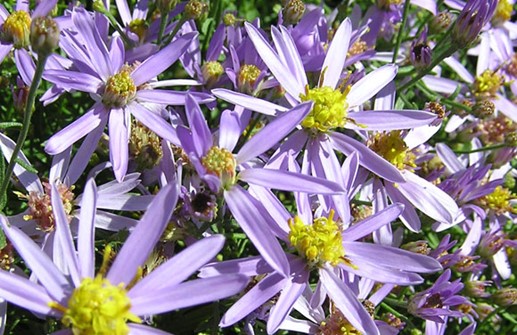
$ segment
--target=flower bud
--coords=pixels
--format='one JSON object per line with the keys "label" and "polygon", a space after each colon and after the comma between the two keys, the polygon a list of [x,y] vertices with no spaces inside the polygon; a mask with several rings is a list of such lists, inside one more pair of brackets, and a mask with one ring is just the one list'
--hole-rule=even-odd
{"label": "flower bud", "polygon": [[495,293],[492,296],[492,298],[495,303],[500,306],[508,306],[517,304],[517,288],[510,287],[506,287],[499,290]]}
{"label": "flower bud", "polygon": [[488,233],[483,236],[479,244],[478,251],[480,256],[485,258],[489,258],[494,255],[504,246],[505,242],[504,235],[498,232],[491,232],[493,233]]}
{"label": "flower bud", "polygon": [[474,115],[480,118],[485,118],[492,115],[495,111],[495,106],[493,102],[487,99],[483,99],[476,101],[476,102],[472,108],[472,111]]}
{"label": "flower bud", "polygon": [[463,48],[475,40],[483,27],[492,17],[497,5],[497,0],[472,0],[467,2],[463,9],[460,13],[454,25],[451,36],[453,43],[456,43],[458,48]]}
{"label": "flower bud", "polygon": [[287,24],[295,24],[299,22],[303,16],[303,15],[305,11],[305,5],[303,1],[301,0],[289,0],[291,1],[286,1],[286,3],[283,8],[282,13],[284,21]]}
{"label": "flower bud", "polygon": [[430,21],[429,26],[430,31],[432,34],[436,34],[444,32],[448,30],[452,23],[452,21],[453,17],[451,13],[446,11],[443,11],[434,16],[432,20]]}
{"label": "flower bud", "polygon": [[176,0],[157,0],[156,3],[157,8],[158,8],[161,13],[167,13],[173,9],[176,5],[178,1]]}
{"label": "flower bud", "polygon": [[199,0],[191,0],[185,5],[184,12],[184,13],[187,19],[198,19],[208,12],[208,4]]}
{"label": "flower bud", "polygon": [[53,50],[57,48],[59,43],[59,37],[60,33],[59,28],[55,20],[50,17],[37,17],[32,20],[31,26],[31,30],[30,39],[32,48],[39,56],[52,54]]}
{"label": "flower bud", "polygon": [[486,292],[485,287],[491,285],[491,282],[487,281],[483,281],[474,280],[465,282],[465,292],[468,296],[478,298],[486,298],[490,296],[490,293]]}

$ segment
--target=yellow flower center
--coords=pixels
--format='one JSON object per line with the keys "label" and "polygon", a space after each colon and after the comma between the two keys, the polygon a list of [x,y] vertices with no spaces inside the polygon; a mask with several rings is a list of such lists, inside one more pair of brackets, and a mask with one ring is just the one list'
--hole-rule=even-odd
{"label": "yellow flower center", "polygon": [[4,22],[2,31],[4,40],[14,43],[14,47],[18,49],[27,47],[30,43],[30,38],[29,40],[30,32],[31,18],[28,12],[20,10],[15,12],[8,16]]}
{"label": "yellow flower center", "polygon": [[235,25],[236,21],[236,17],[231,13],[226,13],[223,17],[223,22],[225,26],[231,26]]}
{"label": "yellow flower center", "polygon": [[[51,187],[49,183],[43,182],[44,193],[32,191],[27,195],[15,191],[19,198],[27,200],[29,213],[23,217],[26,220],[35,220],[36,222],[37,228],[45,232],[50,232],[54,230],[55,226],[54,214],[53,214],[51,202]],[[56,186],[63,204],[65,212],[68,216],[69,222],[71,219],[71,214],[73,210],[74,202],[74,194],[73,192],[74,186],[69,187],[59,182]]]}
{"label": "yellow flower center", "polygon": [[506,22],[511,18],[513,10],[513,5],[507,0],[499,0],[492,18],[492,22],[494,25],[498,25],[502,24]]}
{"label": "yellow flower center", "polygon": [[140,171],[146,169],[151,169],[159,163],[163,155],[160,138],[152,131],[138,121],[134,120],[131,129],[131,133],[129,141],[129,146],[130,154],[136,162]]}
{"label": "yellow flower center", "polygon": [[147,31],[148,27],[148,26],[147,22],[143,19],[133,19],[129,24],[129,30],[134,33],[138,36],[140,40],[143,40]]}
{"label": "yellow flower center", "polygon": [[411,169],[417,165],[414,163],[415,155],[409,151],[407,146],[400,135],[401,131],[398,130],[386,133],[376,133],[373,138],[369,141],[368,145],[371,149],[391,163],[400,170],[408,168]]}
{"label": "yellow flower center", "polygon": [[352,264],[345,257],[345,252],[342,243],[341,227],[333,220],[334,211],[332,210],[329,214],[328,218],[324,217],[316,218],[312,225],[305,225],[303,221],[296,215],[293,219],[289,219],[288,223],[290,230],[288,237],[290,244],[295,247],[298,253],[307,260],[308,264],[312,267],[321,267],[327,262],[334,266],[343,263]]}
{"label": "yellow flower center", "polygon": [[131,68],[128,66],[124,66],[121,71],[110,77],[108,79],[106,83],[105,90],[102,98],[102,102],[108,107],[120,108],[125,106],[135,97],[137,88],[130,74]]}
{"label": "yellow flower center", "polygon": [[85,278],[81,283],[73,292],[68,302],[68,306],[64,307],[55,302],[48,304],[53,308],[63,312],[62,322],[66,326],[72,329],[74,335],[128,335],[130,330],[126,322],[129,321],[137,323],[143,322],[139,317],[130,312],[131,306],[131,302],[123,285],[114,286],[108,280],[99,275],[94,278]]}
{"label": "yellow flower center", "polygon": [[515,199],[517,196],[508,189],[501,186],[497,186],[493,192],[485,196],[480,199],[480,204],[484,207],[497,213],[498,214],[502,214],[506,212],[517,214],[517,207],[511,203],[511,200]]}
{"label": "yellow flower center", "polygon": [[347,113],[348,105],[346,101],[347,94],[350,90],[350,85],[342,92],[338,89],[333,89],[327,86],[310,89],[306,86],[306,93],[300,95],[301,101],[313,101],[314,103],[312,110],[302,122],[302,127],[318,132],[327,132],[332,129],[342,127],[345,125],[347,118]]}
{"label": "yellow flower center", "polygon": [[489,70],[485,70],[481,75],[476,77],[473,86],[473,92],[476,98],[481,98],[485,97],[486,98],[495,97],[496,94],[503,82],[501,75]]}
{"label": "yellow flower center", "polygon": [[389,10],[392,5],[400,5],[402,2],[402,0],[379,0],[378,3],[379,8],[386,10]]}
{"label": "yellow flower center", "polygon": [[235,183],[236,167],[237,164],[233,154],[226,149],[213,146],[201,160],[203,166],[204,166],[208,173],[218,176],[221,180],[224,188],[232,185]]}
{"label": "yellow flower center", "polygon": [[240,90],[243,92],[251,93],[257,80],[261,73],[260,69],[256,66],[252,64],[245,64],[241,66],[238,77],[238,82]]}
{"label": "yellow flower center", "polygon": [[205,80],[207,85],[214,85],[219,78],[224,72],[223,66],[218,62],[216,61],[210,61],[203,64],[202,69],[203,76]]}

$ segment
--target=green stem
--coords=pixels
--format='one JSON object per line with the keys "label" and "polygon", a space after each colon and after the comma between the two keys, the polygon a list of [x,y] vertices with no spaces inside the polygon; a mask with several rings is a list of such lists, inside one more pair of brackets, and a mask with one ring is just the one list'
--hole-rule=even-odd
{"label": "green stem", "polygon": [[40,55],[39,59],[38,59],[34,76],[30,88],[24,114],[23,124],[7,167],[4,178],[0,186],[0,210],[4,210],[7,200],[7,188],[15,166],[18,156],[27,137],[31,123],[31,119],[33,111],[37,90],[40,84],[45,65],[49,55]]}
{"label": "green stem", "polygon": [[[460,154],[467,154],[481,152],[499,149],[502,148],[508,147],[508,145],[506,144],[496,144],[498,145],[487,146],[475,149],[469,150],[451,150],[455,153]],[[437,151],[435,150],[429,150],[430,153],[434,153]]]}
{"label": "green stem", "polygon": [[408,15],[410,2],[409,0],[405,0],[403,12],[403,16],[401,24],[399,28],[399,32],[398,32],[394,51],[392,61],[392,63],[396,63],[396,61],[401,43],[402,39],[402,35],[406,24]]}
{"label": "green stem", "polygon": [[120,35],[124,43],[127,47],[132,47],[134,43],[127,35],[120,26],[114,16],[103,6],[100,6],[95,8],[95,10],[102,14],[104,14],[108,19],[110,23],[113,27]]}
{"label": "green stem", "polygon": [[168,13],[163,14],[165,15],[161,15],[160,22],[159,32],[157,40],[157,44],[160,45],[162,41],[163,35],[164,32],[168,21],[169,15]]}

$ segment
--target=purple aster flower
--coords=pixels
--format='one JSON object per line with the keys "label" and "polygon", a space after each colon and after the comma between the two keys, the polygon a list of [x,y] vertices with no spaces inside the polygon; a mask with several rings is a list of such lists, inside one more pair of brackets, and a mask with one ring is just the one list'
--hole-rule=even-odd
{"label": "purple aster flower", "polygon": [[493,0],[471,0],[466,2],[466,3],[459,15],[453,27],[451,34],[451,38],[452,42],[458,44],[458,48],[464,47],[475,40],[483,27],[489,22],[493,15],[497,5],[497,1]]}
{"label": "purple aster flower", "polygon": [[[153,111],[157,104],[163,107],[169,104],[183,105],[185,92],[152,89],[159,86],[161,82],[147,83],[173,64],[186,49],[195,34],[188,34],[178,38],[169,45],[140,64],[130,65],[125,64],[124,47],[120,38],[114,37],[110,49],[102,39],[93,18],[85,11],[77,7],[72,14],[72,19],[81,37],[77,38],[69,32],[69,38],[62,42],[63,46],[74,58],[77,71],[55,70],[48,70],[45,75],[46,79],[68,90],[73,89],[89,93],[97,101],[86,114],[50,138],[45,147],[46,152],[55,155],[63,151],[81,138],[87,135],[87,142],[95,146],[103,132],[105,125],[108,124],[110,158],[117,181],[121,181],[126,173],[128,162],[128,138],[131,128],[131,115],[161,137],[175,144],[179,144],[175,131],[169,123]],[[207,94],[193,93],[195,97],[205,101],[211,100]]]}
{"label": "purple aster flower", "polygon": [[413,296],[409,302],[408,311],[414,315],[436,323],[444,323],[444,317],[455,317],[460,318],[466,314],[458,310],[450,309],[463,304],[471,305],[467,298],[457,294],[464,288],[460,278],[450,283],[451,269],[446,269],[442,275],[436,280],[432,287]]}
{"label": "purple aster flower", "polygon": [[226,275],[205,279],[186,281],[198,268],[214,257],[224,244],[224,237],[215,236],[201,240],[142,277],[142,266],[167,225],[177,200],[177,186],[170,185],[161,190],[119,252],[107,271],[108,263],[111,253],[110,248],[106,249],[100,272],[95,275],[94,242],[94,210],[97,198],[94,182],[87,183],[86,197],[92,206],[81,214],[81,222],[76,250],[61,202],[54,196],[52,202],[55,211],[57,239],[62,249],[66,262],[67,272],[60,271],[29,237],[13,226],[1,215],[0,222],[6,235],[38,279],[38,284],[6,271],[0,271],[0,293],[9,301],[36,313],[59,318],[69,330],[59,331],[53,334],[93,333],[109,331],[126,334],[157,334],[155,329],[139,324],[143,321],[139,316],[156,314],[221,299],[239,292],[247,284],[247,279],[240,275]]}
{"label": "purple aster flower", "polygon": [[[238,221],[247,225],[257,224],[257,218],[261,218],[273,233],[299,255],[286,254],[291,272],[286,277],[269,267],[258,267],[259,259],[249,259],[210,264],[203,269],[202,276],[207,276],[234,271],[241,274],[240,268],[248,276],[256,276],[267,273],[266,277],[248,292],[228,310],[221,322],[221,326],[228,326],[240,320],[258,308],[276,294],[279,293],[278,299],[269,313],[267,329],[269,334],[275,332],[290,312],[296,300],[306,288],[309,276],[313,270],[319,274],[319,284],[335,305],[358,331],[368,334],[379,334],[377,327],[367,312],[343,278],[350,276],[364,277],[379,282],[406,285],[422,283],[423,279],[416,272],[433,272],[441,269],[439,263],[430,257],[413,253],[396,248],[358,241],[399,216],[403,207],[397,203],[346,229],[341,228],[339,217],[335,219],[333,210],[326,216],[324,212],[319,216],[314,217],[307,197],[299,197],[298,202],[298,214],[294,218],[270,191],[261,187],[249,186],[256,199],[242,190],[238,202],[234,203],[232,210]],[[257,236],[263,244],[279,242]]]}

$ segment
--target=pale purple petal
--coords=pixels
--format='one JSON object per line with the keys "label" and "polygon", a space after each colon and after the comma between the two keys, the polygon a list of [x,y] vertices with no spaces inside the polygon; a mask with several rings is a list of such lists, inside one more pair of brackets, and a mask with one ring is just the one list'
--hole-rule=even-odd
{"label": "pale purple petal", "polygon": [[70,164],[65,179],[66,177],[71,185],[75,184],[76,182],[81,176],[88,164],[93,153],[97,148],[98,143],[100,138],[104,131],[104,126],[93,129],[88,135],[87,135],[81,144]]}
{"label": "pale purple petal", "polygon": [[99,127],[103,129],[107,121],[107,111],[101,103],[94,105],[92,109],[75,121],[51,137],[47,142],[45,146],[45,151],[51,155],[59,153],[65,150],[81,138]]}
{"label": "pale purple petal", "polygon": [[66,298],[66,290],[71,286],[65,277],[52,261],[31,238],[24,233],[17,227],[11,226],[3,215],[0,215],[0,223],[5,234],[14,247],[33,273],[47,290],[54,300],[62,303]]}
{"label": "pale purple petal", "polygon": [[208,152],[213,143],[212,135],[206,119],[203,114],[198,103],[196,102],[190,94],[186,94],[186,113],[189,126],[190,130],[192,134],[190,138],[194,151],[197,156],[201,157]]}
{"label": "pale purple petal", "polygon": [[312,108],[312,102],[306,102],[295,107],[271,122],[248,140],[242,147],[236,156],[237,163],[241,164],[258,156],[273,147],[280,142],[299,124],[300,124]]}
{"label": "pale purple petal", "polygon": [[221,99],[229,102],[235,105],[241,106],[252,111],[267,115],[278,115],[279,113],[288,111],[288,108],[272,103],[262,99],[257,98],[240,93],[232,91],[225,89],[213,89],[212,94]]}
{"label": "pale purple petal", "polygon": [[268,223],[265,221],[271,217],[261,213],[257,204],[257,200],[255,199],[239,185],[236,185],[228,191],[223,192],[228,207],[243,230],[266,261],[278,272],[287,276],[289,273],[289,265],[285,254],[275,236],[270,232]]}
{"label": "pale purple petal", "polygon": [[132,307],[130,311],[138,315],[145,315],[161,313],[177,309],[189,307],[225,298],[241,292],[248,282],[248,278],[241,275],[221,275],[221,276],[192,280],[167,289],[146,291],[146,294],[131,298]]}
{"label": "pale purple petal", "polygon": [[215,100],[210,94],[198,92],[175,91],[169,90],[164,90],[152,89],[150,90],[138,90],[136,95],[138,101],[170,105],[185,105],[185,100],[187,92],[194,97],[198,103],[207,103]]}
{"label": "pale purple petal", "polygon": [[348,114],[359,126],[349,123],[345,126],[348,128],[360,130],[368,130],[387,131],[412,128],[427,125],[433,122],[438,117],[435,113],[417,110],[377,110],[373,111],[361,111]]}
{"label": "pale purple petal", "polygon": [[219,147],[224,148],[231,152],[233,151],[237,143],[242,132],[241,128],[241,124],[240,117],[238,112],[234,110],[224,110],[221,116],[221,119],[219,127]]}
{"label": "pale purple petal", "polygon": [[[145,295],[145,291],[171,288],[187,279],[195,272],[204,265],[215,258],[224,245],[226,239],[221,235],[214,235],[198,241],[174,256],[174,257],[158,267],[140,281],[128,292],[128,296],[131,298],[141,295]],[[174,276],[169,275],[174,272]],[[167,278],[167,280],[162,279]]]}
{"label": "pale purple petal", "polygon": [[459,83],[453,80],[447,78],[443,78],[429,75],[427,75],[422,78],[422,80],[427,87],[433,91],[440,93],[452,94],[458,87]]}
{"label": "pale purple petal", "polygon": [[108,126],[109,136],[110,162],[111,161],[114,173],[117,181],[122,181],[127,171],[129,155],[128,142],[129,144],[129,129],[130,125],[129,112],[123,109],[112,109],[109,115],[109,122]]}
{"label": "pale purple petal", "polygon": [[81,279],[77,255],[74,244],[67,215],[65,212],[59,191],[53,182],[51,185],[51,199],[52,209],[55,220],[55,233],[57,238],[56,242],[60,244],[68,271],[73,282],[76,287],[80,286]]}
{"label": "pale purple petal", "polygon": [[112,65],[113,71],[116,72],[120,71],[120,70],[124,64],[126,58],[125,55],[125,50],[123,41],[121,37],[119,36],[114,36],[114,37],[111,42],[111,47],[109,52],[110,58]]}
{"label": "pale purple petal", "polygon": [[[36,7],[31,16],[32,18],[33,19],[40,16],[46,16],[53,10],[57,3],[57,0],[47,0],[43,1],[40,1],[38,5]],[[28,7],[24,10],[28,11]]]}
{"label": "pale purple petal", "polygon": [[393,64],[387,64],[371,72],[354,84],[351,89],[347,97],[348,106],[360,106],[380,91],[384,87],[395,78],[397,71],[397,66]]}
{"label": "pale purple petal", "polygon": [[238,175],[238,178],[243,181],[265,187],[270,188],[287,191],[304,192],[314,194],[336,194],[344,192],[343,187],[334,182],[323,179],[310,176],[303,174],[270,169],[256,168],[242,170]]}
{"label": "pale purple petal", "polygon": [[497,95],[496,99],[492,99],[492,101],[495,105],[496,109],[505,115],[512,120],[512,121],[517,122],[517,106],[509,100],[501,95]]}
{"label": "pale purple petal", "polygon": [[9,272],[2,270],[0,273],[0,296],[12,303],[16,304],[23,308],[39,314],[47,315],[53,313],[53,311],[48,305],[49,302],[54,301],[55,298],[49,296],[48,294],[42,286],[38,285],[27,279]]}
{"label": "pale purple petal", "polygon": [[27,85],[30,85],[34,76],[35,70],[35,65],[33,60],[26,49],[16,49],[14,53],[15,61],[19,74],[22,78],[23,82]]}
{"label": "pale purple petal", "polygon": [[[280,32],[275,26],[271,26],[271,31],[274,44],[282,63],[290,69],[290,73],[294,76],[296,81],[299,85],[298,89],[304,89],[307,84],[307,79],[301,58],[296,47],[292,37],[285,27],[280,26]],[[299,95],[294,97],[298,99]]]}
{"label": "pale purple petal", "polygon": [[398,184],[398,190],[407,198],[411,201],[414,206],[435,220],[443,222],[452,223],[459,213],[458,207],[455,201],[446,193],[433,184],[418,176],[408,171],[402,171],[407,181],[407,182]]}
{"label": "pale purple petal", "polygon": [[355,328],[364,334],[373,335],[380,335],[376,325],[375,324],[368,313],[349,288],[329,269],[324,268],[319,271],[321,281],[330,297],[337,307]]}
{"label": "pale purple petal", "polygon": [[436,1],[432,0],[410,0],[411,4],[415,5],[427,10],[433,14],[434,15],[436,15],[437,11],[437,5]]}
{"label": "pale purple petal", "polygon": [[269,215],[272,217],[276,224],[274,227],[270,227],[273,233],[281,239],[286,241],[290,230],[288,224],[288,220],[291,219],[291,214],[287,211],[285,207],[280,201],[269,189],[262,187],[258,186],[250,185],[248,189],[250,193],[262,203],[263,203],[268,210]]}
{"label": "pale purple petal", "polygon": [[442,143],[436,143],[436,150],[437,154],[440,159],[445,165],[450,173],[455,173],[466,169],[453,151],[446,144]]}
{"label": "pale purple petal", "polygon": [[93,278],[95,270],[95,265],[94,234],[94,227],[96,219],[96,207],[97,195],[96,186],[94,180],[91,179],[87,181],[83,195],[83,198],[88,200],[82,203],[80,215],[80,222],[78,230],[78,238],[77,247],[79,264],[81,277],[88,277]]}
{"label": "pale purple petal", "polygon": [[117,285],[121,283],[129,284],[137,272],[137,268],[143,265],[149,255],[160,237],[169,221],[178,198],[178,186],[174,184],[168,184],[162,188],[128,238],[119,252],[108,273],[107,277],[113,285]]}
{"label": "pale purple petal", "polygon": [[233,274],[237,273],[251,277],[272,272],[274,271],[269,264],[260,256],[252,256],[250,257],[242,258],[219,262],[210,263],[201,268],[198,277],[204,278],[209,277],[217,276],[221,274]]}
{"label": "pale purple petal", "polygon": [[369,234],[383,226],[395,220],[403,212],[404,206],[398,203],[389,206],[383,210],[372,215],[358,223],[347,228],[343,233],[343,241],[354,241],[364,237]]}
{"label": "pale purple petal", "polygon": [[132,20],[131,12],[130,12],[128,4],[126,0],[115,0],[116,6],[116,7],[121,18],[123,23],[127,26]]}
{"label": "pale purple petal", "polygon": [[284,89],[294,98],[299,99],[300,94],[304,93],[304,87],[302,83],[296,81],[296,79],[286,64],[283,64],[280,58],[270,45],[264,38],[257,28],[245,21],[245,28],[257,51],[261,58]]}
{"label": "pale purple petal", "polygon": [[98,89],[103,85],[103,82],[98,78],[87,73],[74,71],[64,70],[55,70],[49,69],[44,72],[44,78],[49,81],[57,85],[61,88],[67,91],[74,90],[91,93],[97,93]]}
{"label": "pale purple petal", "polygon": [[132,103],[125,107],[134,117],[148,128],[154,132],[160,137],[176,145],[179,145],[179,140],[177,136],[176,132],[172,126],[161,117],[158,115],[150,111],[139,103]]}
{"label": "pale purple petal", "polygon": [[172,64],[183,54],[190,44],[196,37],[198,33],[187,33],[177,38],[167,46],[141,63],[131,74],[131,76],[136,86],[139,86],[157,76],[167,69]]}
{"label": "pale purple petal", "polygon": [[327,86],[333,89],[336,88],[341,76],[348,51],[351,35],[352,28],[350,19],[346,18],[340,25],[335,34],[329,47],[322,67],[322,71],[320,76],[320,80],[323,79],[322,86]]}
{"label": "pale purple petal", "polygon": [[226,327],[231,325],[239,321],[266,302],[276,294],[282,290],[288,280],[282,276],[276,273],[274,273],[267,276],[253,287],[236,302],[232,306],[225,314],[221,320],[219,326]]}

